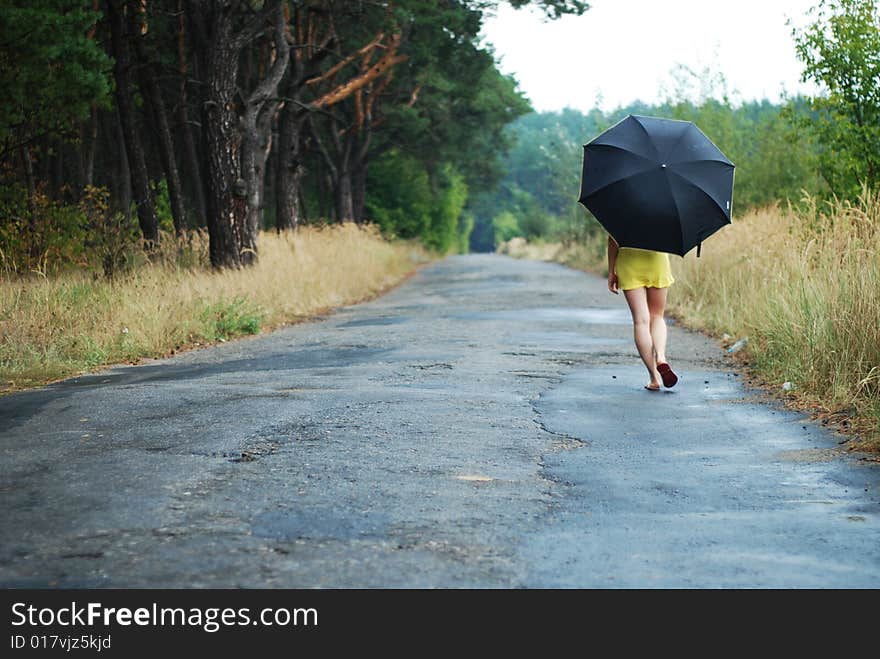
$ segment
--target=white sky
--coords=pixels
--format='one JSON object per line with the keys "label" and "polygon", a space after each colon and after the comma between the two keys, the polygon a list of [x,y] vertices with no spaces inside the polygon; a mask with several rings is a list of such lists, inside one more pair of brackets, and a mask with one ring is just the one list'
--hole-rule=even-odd
{"label": "white sky", "polygon": [[725,76],[730,100],[779,99],[782,93],[815,93],[816,87],[799,82],[801,66],[796,58],[788,18],[801,28],[808,22],[807,11],[819,0],[591,0],[591,8],[581,17],[567,16],[555,21],[545,21],[542,13],[531,9],[514,10],[508,5],[500,6],[495,16],[487,17],[483,32],[485,40],[493,46],[502,71],[513,75],[538,112],[571,107],[586,111],[596,106],[607,111],[639,99],[651,104],[666,99],[677,87],[671,72],[680,64],[700,73],[707,68]]}

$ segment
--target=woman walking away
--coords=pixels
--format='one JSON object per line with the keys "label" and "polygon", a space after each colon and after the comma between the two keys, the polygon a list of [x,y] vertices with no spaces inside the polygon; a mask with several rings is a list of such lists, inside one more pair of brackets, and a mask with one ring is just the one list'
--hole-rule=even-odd
{"label": "woman walking away", "polygon": [[668,254],[642,249],[619,247],[616,241],[609,235],[608,240],[608,288],[614,295],[623,290],[633,318],[635,344],[651,378],[645,388],[651,391],[659,391],[661,380],[665,387],[670,388],[677,384],[678,378],[667,362],[666,353],[667,331],[664,316],[668,288],[673,282]]}

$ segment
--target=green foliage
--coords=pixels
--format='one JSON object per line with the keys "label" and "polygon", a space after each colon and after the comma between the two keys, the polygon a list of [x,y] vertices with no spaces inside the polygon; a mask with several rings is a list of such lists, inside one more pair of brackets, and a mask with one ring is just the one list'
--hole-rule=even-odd
{"label": "green foliage", "polygon": [[800,124],[806,132],[814,135],[821,147],[819,158],[822,174],[835,194],[852,200],[859,194],[861,182],[875,188],[880,182],[880,14],[876,0],[822,0],[813,11],[817,19],[803,31],[794,31],[797,54],[805,66],[802,79],[823,84],[828,94],[812,99],[812,115],[804,116]]}
{"label": "green foliage", "polygon": [[106,362],[109,354],[108,350],[100,345],[91,337],[87,335],[81,335],[81,341],[82,345],[80,351],[82,360],[88,368],[93,368]]}
{"label": "green foliage", "polygon": [[753,143],[754,147],[743,152],[737,174],[735,197],[739,207],[746,208],[765,205],[774,201],[798,201],[806,194],[820,194],[828,189],[819,172],[818,151],[814,142],[806,138],[797,128],[796,123],[806,110],[804,98],[795,98],[779,109],[769,111],[754,122]]}
{"label": "green foliage", "polygon": [[[384,128],[374,130],[371,139],[373,153],[380,154],[393,150],[417,160],[434,181],[442,178],[444,167],[448,165],[463,177],[469,192],[488,189],[498,182],[503,174],[500,164],[511,141],[504,127],[531,109],[514,79],[499,72],[491,52],[480,46],[479,37],[482,18],[480,3],[438,3],[419,0],[403,0],[394,3],[394,24],[407,35],[400,49],[409,59],[396,68],[387,96],[378,103],[375,111],[383,113]],[[373,38],[370,25],[359,25],[364,33],[352,42],[362,42]],[[385,10],[374,9],[382,16],[386,16]]]}
{"label": "green foliage", "polygon": [[84,0],[6,0],[0,7],[0,87],[3,91],[0,107],[0,152],[7,153],[41,135],[70,136],[77,121],[87,116],[93,104],[104,104],[110,99],[110,60],[95,39],[89,37],[88,32],[100,15],[91,10],[91,2]]}
{"label": "green foliage", "polygon": [[159,228],[160,232],[169,233],[174,233],[174,228],[173,217],[171,209],[171,203],[167,180],[163,178],[151,184],[156,215],[159,222]]}
{"label": "green foliage", "polygon": [[768,204],[778,200],[798,200],[805,191],[812,193],[822,190],[823,185],[817,174],[817,155],[815,147],[809,140],[802,140],[790,118],[803,115],[804,103],[800,98],[791,99],[786,106],[777,106],[765,100],[750,102],[734,107],[726,100],[718,100],[710,97],[697,104],[689,102],[669,103],[655,111],[660,115],[694,122],[737,166],[734,193],[735,208],[742,210]]}
{"label": "green foliage", "polygon": [[432,179],[422,164],[412,156],[393,151],[386,154],[369,168],[368,193],[365,205],[367,218],[376,223],[385,234],[402,238],[419,238],[426,247],[442,253],[460,249],[462,244],[466,244],[472,225],[472,218],[465,218],[463,212],[468,196],[468,189],[463,176],[447,163]]}
{"label": "green foliage", "polygon": [[[523,116],[508,127],[507,134],[514,144],[504,162],[506,173],[500,185],[491,193],[480,194],[470,201],[469,208],[475,215],[475,226],[470,247],[476,251],[492,251],[500,241],[516,236],[539,237],[552,237],[563,225],[558,218],[568,216],[575,206],[579,184],[582,159],[582,146],[586,139],[610,125],[610,118],[596,109],[586,115],[572,109],[566,109],[557,113],[534,113]],[[509,216],[516,218],[515,227]]]}
{"label": "green foliage", "polygon": [[461,243],[460,226],[459,221],[462,215],[468,194],[467,186],[464,181],[464,177],[458,173],[450,166],[446,165],[441,172],[438,183],[431,215],[431,222],[428,232],[423,237],[423,241],[426,246],[441,253],[446,253],[458,247]]}
{"label": "green foliage", "polygon": [[494,243],[499,244],[522,234],[517,218],[511,211],[503,211],[491,219],[491,223],[493,231]]}
{"label": "green foliage", "polygon": [[73,263],[83,263],[86,250],[87,220],[80,207],[53,201],[40,191],[36,193],[31,204],[28,200],[27,191],[20,185],[10,183],[0,186],[0,265],[0,270],[10,273],[37,272],[43,274],[56,271],[61,266]]}
{"label": "green foliage", "polygon": [[427,172],[414,158],[391,151],[371,165],[369,171],[367,188],[368,192],[365,204],[367,218],[379,225],[384,234],[407,239],[420,237],[426,233],[431,223],[431,211],[432,195]]}
{"label": "green foliage", "polygon": [[209,341],[226,340],[235,336],[258,333],[262,316],[262,312],[245,298],[237,296],[229,301],[221,301],[215,304],[207,305],[201,315],[202,327],[201,336]]}
{"label": "green foliage", "polygon": [[72,204],[52,200],[38,190],[31,205],[28,201],[26,189],[14,184],[0,185],[0,268],[7,273],[29,273],[51,274],[72,266],[86,269],[101,269],[106,277],[111,278],[133,263],[139,250],[139,228],[131,215],[113,211],[110,205],[110,194],[108,189],[88,186],[78,203]]}
{"label": "green foliage", "polygon": [[132,213],[127,214],[112,210],[108,191],[103,188],[87,187],[79,206],[84,216],[89,237],[86,243],[93,261],[100,263],[105,277],[111,279],[133,263],[133,258],[139,244],[140,232]]}
{"label": "green foliage", "polygon": [[[535,5],[546,14],[549,18],[559,18],[564,15],[570,14],[577,15],[581,15],[590,8],[590,4],[581,0],[507,0],[509,4],[515,8],[519,8],[529,5]],[[499,4],[496,2],[484,2],[481,4],[493,6]]]}
{"label": "green foliage", "polygon": [[554,229],[557,224],[554,217],[535,208],[529,212],[518,214],[518,230],[517,234],[531,240],[547,237],[555,237],[556,233]]}

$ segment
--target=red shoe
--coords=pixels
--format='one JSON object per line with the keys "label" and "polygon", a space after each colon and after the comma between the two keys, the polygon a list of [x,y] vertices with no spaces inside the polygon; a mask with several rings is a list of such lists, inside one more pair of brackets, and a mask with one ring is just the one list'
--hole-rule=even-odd
{"label": "red shoe", "polygon": [[661,376],[663,383],[666,388],[671,388],[678,382],[678,378],[671,368],[668,363],[657,363],[657,369]]}

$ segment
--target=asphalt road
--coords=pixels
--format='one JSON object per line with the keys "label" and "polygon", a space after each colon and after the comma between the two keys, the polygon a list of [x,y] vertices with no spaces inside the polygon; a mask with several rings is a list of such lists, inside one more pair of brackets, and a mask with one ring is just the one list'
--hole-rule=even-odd
{"label": "asphalt road", "polygon": [[385,297],[280,331],[134,367],[122,367],[0,399],[0,586],[15,587],[880,587],[880,469],[841,448],[836,435],[745,390],[712,340],[671,326],[669,357],[682,378],[677,388],[661,393],[646,392],[624,301],[607,293],[604,281],[560,266],[477,254],[434,263]]}

